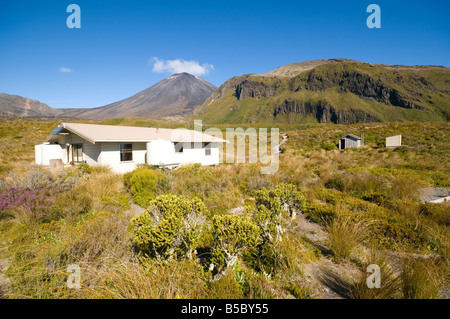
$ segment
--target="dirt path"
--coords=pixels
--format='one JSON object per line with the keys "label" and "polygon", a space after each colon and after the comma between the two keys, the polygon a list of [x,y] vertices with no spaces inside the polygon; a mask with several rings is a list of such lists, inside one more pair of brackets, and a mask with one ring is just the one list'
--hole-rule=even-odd
{"label": "dirt path", "polygon": [[353,281],[359,277],[361,273],[359,269],[354,265],[348,262],[340,263],[335,263],[331,258],[326,242],[328,234],[321,225],[311,222],[304,217],[302,213],[298,217],[298,222],[294,229],[304,236],[312,241],[322,252],[322,257],[317,261],[304,265],[303,272],[306,286],[312,289],[316,293],[315,298],[332,299],[337,299],[350,298],[348,288],[348,283]]}

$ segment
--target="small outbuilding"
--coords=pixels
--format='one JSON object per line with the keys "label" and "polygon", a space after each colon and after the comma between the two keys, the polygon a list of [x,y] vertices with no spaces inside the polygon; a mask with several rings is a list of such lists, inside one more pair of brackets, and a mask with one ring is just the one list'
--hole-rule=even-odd
{"label": "small outbuilding", "polygon": [[395,136],[387,137],[386,140],[386,147],[389,148],[393,148],[401,146],[401,135],[397,135]]}
{"label": "small outbuilding", "polygon": [[342,150],[343,150],[350,147],[361,147],[362,145],[362,138],[352,134],[347,134],[339,139],[339,149]]}

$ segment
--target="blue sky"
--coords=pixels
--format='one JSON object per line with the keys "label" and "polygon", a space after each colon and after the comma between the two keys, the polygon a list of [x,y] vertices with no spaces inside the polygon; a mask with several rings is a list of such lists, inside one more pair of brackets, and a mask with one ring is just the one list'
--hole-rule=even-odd
{"label": "blue sky", "polygon": [[[102,106],[128,97],[158,82],[171,74],[176,63],[187,68],[186,61],[192,61],[188,70],[198,70],[202,78],[218,86],[231,77],[249,73],[263,73],[289,63],[328,58],[348,58],[366,62],[409,65],[428,64],[450,66],[450,0],[410,1],[353,0],[331,1],[262,1],[140,1],[131,0],[125,1],[64,0],[42,1],[1,0],[0,5],[0,92],[19,95],[38,100],[53,107],[91,107]],[[377,3],[381,9],[381,29],[369,29],[366,24],[368,4]],[[81,11],[81,29],[69,29],[66,24],[68,4],[79,4]]]}

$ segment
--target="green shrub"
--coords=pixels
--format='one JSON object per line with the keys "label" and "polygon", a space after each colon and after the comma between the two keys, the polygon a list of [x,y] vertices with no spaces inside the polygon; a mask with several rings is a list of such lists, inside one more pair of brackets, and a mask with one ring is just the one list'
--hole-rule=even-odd
{"label": "green shrub", "polygon": [[275,189],[269,190],[265,188],[256,191],[256,207],[253,216],[256,223],[261,229],[263,240],[265,242],[280,241],[283,233],[290,225],[298,212],[304,210],[306,199],[296,186],[289,184],[279,184]]}
{"label": "green shrub", "polygon": [[331,142],[323,141],[322,143],[321,141],[320,147],[323,149],[328,151],[331,150],[337,149],[337,145],[335,143]]}
{"label": "green shrub", "polygon": [[215,215],[213,218],[213,227],[212,231],[214,238],[212,249],[212,256],[211,261],[216,280],[223,276],[228,268],[233,266],[237,261],[239,254],[246,248],[255,248],[260,242],[260,228],[256,225],[247,217],[235,215]]}
{"label": "green shrub", "polygon": [[131,189],[131,179],[133,176],[133,170],[132,172],[128,172],[124,174],[122,178],[123,178],[123,182],[125,187],[126,187],[126,189],[130,191]]}
{"label": "green shrub", "polygon": [[166,180],[164,175],[161,171],[152,169],[144,168],[136,168],[132,173],[131,178],[130,175],[125,176],[125,184],[129,183],[132,196],[134,202],[142,207],[146,207],[152,199],[164,192],[166,185]]}
{"label": "green shrub", "polygon": [[130,224],[132,231],[132,239],[138,250],[145,255],[162,260],[190,258],[192,253],[197,247],[201,232],[201,226],[204,222],[204,217],[207,212],[205,205],[199,200],[195,198],[190,200],[182,196],[168,195],[160,195],[150,202],[147,210],[131,220]]}
{"label": "green shrub", "polygon": [[82,163],[78,165],[77,169],[80,176],[90,175],[92,173],[93,169],[89,164],[85,163]]}
{"label": "green shrub", "polygon": [[306,217],[312,221],[316,223],[319,223],[330,222],[335,218],[336,214],[335,207],[331,205],[322,204],[313,202],[311,202],[306,205],[305,212]]}

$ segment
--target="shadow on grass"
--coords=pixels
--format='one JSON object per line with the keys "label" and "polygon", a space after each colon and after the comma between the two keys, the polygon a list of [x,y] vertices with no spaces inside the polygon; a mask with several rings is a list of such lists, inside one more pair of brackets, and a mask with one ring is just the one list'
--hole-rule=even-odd
{"label": "shadow on grass", "polygon": [[350,299],[351,297],[349,288],[350,284],[340,276],[336,273],[329,269],[321,268],[318,275],[318,278],[321,283],[329,289],[336,293],[336,294],[345,299]]}

